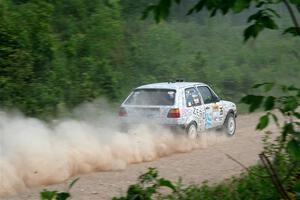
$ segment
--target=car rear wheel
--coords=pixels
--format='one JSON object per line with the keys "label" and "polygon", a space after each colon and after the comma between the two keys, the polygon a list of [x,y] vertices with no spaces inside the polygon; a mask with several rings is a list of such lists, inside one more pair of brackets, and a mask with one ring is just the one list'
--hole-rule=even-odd
{"label": "car rear wheel", "polygon": [[227,117],[224,124],[224,129],[228,136],[233,136],[235,134],[236,128],[236,123],[235,118],[233,113],[229,113],[227,116]]}
{"label": "car rear wheel", "polygon": [[186,129],[187,137],[191,139],[194,139],[198,137],[197,127],[195,123],[191,123],[191,125],[190,123]]}

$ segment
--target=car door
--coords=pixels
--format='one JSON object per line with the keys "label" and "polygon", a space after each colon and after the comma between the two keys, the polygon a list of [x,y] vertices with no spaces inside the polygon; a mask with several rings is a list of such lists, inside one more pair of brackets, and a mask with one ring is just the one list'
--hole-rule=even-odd
{"label": "car door", "polygon": [[184,90],[185,96],[185,115],[187,119],[187,124],[192,123],[190,122],[194,121],[197,123],[197,127],[198,131],[201,131],[205,129],[203,121],[204,117],[204,106],[201,98],[199,93],[195,87],[189,87]]}
{"label": "car door", "polygon": [[219,99],[209,87],[205,86],[197,86],[198,91],[199,91],[204,103],[205,111],[205,120],[204,125],[205,123],[205,129],[208,129],[216,127],[222,125],[223,109],[220,103],[219,104]]}

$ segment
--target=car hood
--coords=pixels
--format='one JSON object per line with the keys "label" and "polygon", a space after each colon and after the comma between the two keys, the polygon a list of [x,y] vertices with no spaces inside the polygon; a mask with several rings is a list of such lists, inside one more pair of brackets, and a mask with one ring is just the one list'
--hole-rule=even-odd
{"label": "car hood", "polygon": [[223,106],[226,111],[227,109],[227,111],[231,109],[231,110],[236,111],[237,110],[236,105],[235,103],[229,101],[223,100],[220,101],[220,102],[222,106]]}

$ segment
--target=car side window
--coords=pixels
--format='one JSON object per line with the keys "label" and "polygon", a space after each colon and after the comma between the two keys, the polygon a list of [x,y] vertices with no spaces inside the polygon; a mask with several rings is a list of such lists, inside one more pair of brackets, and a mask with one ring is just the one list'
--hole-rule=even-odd
{"label": "car side window", "polygon": [[205,104],[211,103],[215,102],[215,101],[217,98],[211,91],[208,87],[204,86],[198,86],[197,88],[199,91],[202,97]]}
{"label": "car side window", "polygon": [[186,106],[189,107],[201,105],[200,97],[198,91],[194,88],[189,88],[185,89],[185,96],[186,102]]}

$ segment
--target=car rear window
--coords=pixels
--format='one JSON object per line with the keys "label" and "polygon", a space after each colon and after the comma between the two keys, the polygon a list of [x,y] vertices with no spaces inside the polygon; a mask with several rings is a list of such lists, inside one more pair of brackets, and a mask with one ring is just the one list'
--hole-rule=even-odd
{"label": "car rear window", "polygon": [[165,89],[136,89],[127,100],[125,103],[125,104],[130,105],[174,105],[176,92],[175,90]]}

